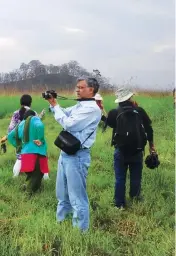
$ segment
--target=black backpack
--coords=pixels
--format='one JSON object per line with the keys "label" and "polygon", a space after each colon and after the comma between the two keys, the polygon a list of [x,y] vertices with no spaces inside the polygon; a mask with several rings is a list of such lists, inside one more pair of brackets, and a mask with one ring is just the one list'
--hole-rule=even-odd
{"label": "black backpack", "polygon": [[113,144],[114,146],[119,148],[125,155],[134,155],[141,151],[143,151],[145,146],[147,142],[147,139],[144,127],[142,122],[141,117],[136,107],[130,106],[126,106],[124,107],[119,107],[117,111],[116,124],[116,128],[114,129]]}

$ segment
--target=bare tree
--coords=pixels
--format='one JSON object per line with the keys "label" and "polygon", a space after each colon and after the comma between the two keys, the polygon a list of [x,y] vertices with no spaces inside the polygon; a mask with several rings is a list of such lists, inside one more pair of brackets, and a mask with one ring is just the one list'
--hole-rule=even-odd
{"label": "bare tree", "polygon": [[22,72],[20,72],[22,79],[23,80],[27,79],[28,69],[29,71],[29,65],[24,63],[23,62],[20,66],[20,71]]}
{"label": "bare tree", "polygon": [[15,82],[17,78],[16,75],[16,71],[11,71],[9,74],[10,78],[10,82]]}

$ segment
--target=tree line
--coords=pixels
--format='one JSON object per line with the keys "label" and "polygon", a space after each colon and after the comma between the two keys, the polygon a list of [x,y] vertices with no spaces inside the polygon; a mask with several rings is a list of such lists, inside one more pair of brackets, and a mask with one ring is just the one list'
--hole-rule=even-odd
{"label": "tree line", "polygon": [[33,91],[38,90],[40,87],[48,89],[72,90],[75,88],[76,78],[84,76],[92,76],[97,78],[103,90],[113,90],[114,85],[110,83],[109,79],[101,75],[101,72],[97,69],[93,69],[93,71],[89,72],[84,68],[76,61],[73,60],[63,64],[59,65],[55,65],[51,64],[47,65],[42,64],[39,60],[31,60],[28,64],[24,63],[21,63],[20,67],[7,73],[0,73],[0,85],[1,89],[7,90],[11,90],[24,91],[24,90]]}

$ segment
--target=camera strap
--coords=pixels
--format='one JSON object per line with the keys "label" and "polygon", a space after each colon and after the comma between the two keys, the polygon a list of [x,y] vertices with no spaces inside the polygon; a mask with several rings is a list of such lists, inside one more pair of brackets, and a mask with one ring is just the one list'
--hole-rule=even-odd
{"label": "camera strap", "polygon": [[83,142],[82,144],[81,142],[81,149],[83,145],[90,137],[95,131],[97,129],[94,129],[89,135]]}
{"label": "camera strap", "polygon": [[[82,99],[78,99],[76,100],[80,102],[83,101],[95,101],[95,98],[83,98]],[[95,128],[83,142],[81,145],[82,147],[83,145],[90,137],[95,131],[96,130]]]}
{"label": "camera strap", "polygon": [[57,95],[57,98],[64,100],[72,100],[81,102],[82,101],[95,101],[95,98],[81,98],[79,99],[69,98],[59,95]]}

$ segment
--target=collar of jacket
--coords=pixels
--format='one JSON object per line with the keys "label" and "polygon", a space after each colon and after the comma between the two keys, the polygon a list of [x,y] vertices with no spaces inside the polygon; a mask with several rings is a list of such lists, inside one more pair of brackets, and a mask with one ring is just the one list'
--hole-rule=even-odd
{"label": "collar of jacket", "polygon": [[128,100],[127,101],[119,103],[120,108],[121,107],[130,106],[135,106],[132,104],[134,103]]}
{"label": "collar of jacket", "polygon": [[83,101],[95,101],[95,98],[80,98],[82,99],[78,99],[76,100],[80,102]]}

